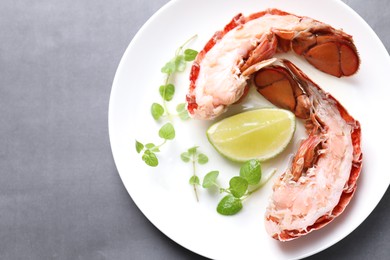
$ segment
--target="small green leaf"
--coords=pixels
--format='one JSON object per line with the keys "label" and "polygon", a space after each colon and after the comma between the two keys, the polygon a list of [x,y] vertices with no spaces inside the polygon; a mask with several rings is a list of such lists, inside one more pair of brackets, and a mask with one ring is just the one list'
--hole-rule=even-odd
{"label": "small green leaf", "polygon": [[173,140],[175,137],[175,130],[172,124],[171,123],[167,123],[161,127],[159,131],[159,136],[164,139],[169,140]]}
{"label": "small green leaf", "polygon": [[164,110],[163,106],[157,103],[153,103],[151,107],[151,113],[154,119],[157,120],[164,114]]}
{"label": "small green leaf", "polygon": [[184,111],[179,113],[178,115],[180,119],[184,121],[185,120],[189,119],[190,118],[189,114],[187,110]]}
{"label": "small green leaf", "polygon": [[198,163],[201,164],[206,164],[208,162],[208,158],[205,154],[201,153],[197,155],[199,156],[198,157],[197,160],[198,158]]}
{"label": "small green leaf", "polygon": [[182,72],[184,71],[186,67],[186,63],[185,58],[183,55],[179,55],[175,57],[175,72]]}
{"label": "small green leaf", "polygon": [[253,159],[246,162],[241,166],[240,171],[240,176],[248,181],[248,184],[252,185],[256,185],[260,182],[261,176],[261,165],[260,161],[256,159]]}
{"label": "small green leaf", "polygon": [[178,114],[179,117],[183,120],[187,120],[189,118],[189,114],[186,108],[186,104],[185,103],[181,103],[177,105],[176,110]]}
{"label": "small green leaf", "polygon": [[216,184],[216,180],[219,174],[219,171],[212,171],[205,175],[205,176],[203,180],[202,187],[205,188],[209,188],[213,186],[219,186]]}
{"label": "small green leaf", "polygon": [[152,167],[156,167],[158,164],[158,160],[155,154],[149,150],[146,150],[143,155],[142,158],[143,161],[148,165]]}
{"label": "small green leaf", "polygon": [[186,103],[181,103],[176,106],[176,111],[179,113],[183,111],[186,111]]}
{"label": "small green leaf", "polygon": [[239,212],[242,208],[243,207],[242,202],[240,199],[235,197],[231,195],[226,195],[226,196],[222,198],[217,207],[217,212],[223,215],[233,215]]}
{"label": "small green leaf", "polygon": [[173,84],[168,84],[166,85],[161,85],[159,89],[160,94],[162,98],[166,101],[171,101],[173,97],[175,92],[175,88]]}
{"label": "small green leaf", "polygon": [[188,149],[189,156],[190,155],[192,155],[196,154],[198,146],[195,146]]}
{"label": "small green leaf", "polygon": [[191,176],[191,177],[189,181],[189,184],[194,185],[200,185],[200,181],[198,176],[195,175]]}
{"label": "small green leaf", "polygon": [[145,144],[145,147],[152,152],[160,152],[159,148],[154,144],[152,143],[147,143],[149,144]]}
{"label": "small green leaf", "polygon": [[186,49],[184,52],[184,57],[185,61],[193,61],[196,57],[198,53],[196,50],[190,49]]}
{"label": "small green leaf", "polygon": [[147,149],[151,149],[151,148],[155,147],[155,144],[151,143],[147,143],[149,144],[145,144],[145,146]]}
{"label": "small green leaf", "polygon": [[239,176],[232,177],[229,183],[230,186],[229,189],[234,197],[239,198],[240,198],[247,192],[248,186],[248,181],[245,179]]}
{"label": "small green leaf", "polygon": [[161,71],[162,73],[171,74],[176,71],[175,59],[172,59],[172,60],[166,63],[161,69]]}
{"label": "small green leaf", "polygon": [[137,153],[139,153],[144,149],[144,145],[136,140],[136,149]]}
{"label": "small green leaf", "polygon": [[189,153],[187,152],[183,152],[180,156],[182,160],[182,161],[186,162],[186,163],[190,161],[191,157]]}

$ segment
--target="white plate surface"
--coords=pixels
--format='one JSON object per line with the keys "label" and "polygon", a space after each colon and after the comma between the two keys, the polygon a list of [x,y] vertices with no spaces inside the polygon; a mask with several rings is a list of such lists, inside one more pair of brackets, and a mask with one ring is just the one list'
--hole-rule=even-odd
{"label": "white plate surface", "polygon": [[[109,106],[109,131],[112,150],[117,169],[129,194],[146,217],[165,234],[179,244],[201,255],[215,259],[296,259],[312,255],[336,243],[358,227],[367,217],[379,202],[390,183],[390,173],[387,169],[389,140],[383,120],[389,117],[386,113],[390,88],[386,85],[390,62],[388,54],[380,40],[363,19],[341,1],[333,0],[314,1],[298,0],[261,1],[257,0],[238,1],[234,0],[173,0],[163,7],[144,25],[131,42],[121,61],[114,79]],[[326,227],[294,241],[283,243],[274,240],[267,235],[264,228],[263,217],[273,181],[244,202],[244,209],[235,217],[223,217],[214,211],[221,195],[199,188],[200,201],[196,202],[192,187],[187,183],[192,173],[191,165],[181,161],[180,154],[195,145],[211,159],[208,164],[197,167],[198,176],[202,178],[210,170],[220,170],[220,185],[226,186],[229,179],[238,173],[239,165],[229,162],[216,153],[208,142],[204,132],[212,122],[174,120],[177,138],[162,147],[159,154],[160,164],[156,169],[145,165],[135,150],[135,141],[159,143],[158,130],[163,122],[155,122],[150,113],[150,107],[153,102],[161,102],[157,89],[166,80],[160,70],[163,65],[172,58],[176,49],[195,33],[199,37],[187,47],[200,50],[216,30],[221,30],[239,11],[246,15],[271,7],[277,8],[299,15],[308,16],[342,29],[353,36],[362,61],[360,71],[352,77],[339,79],[315,70],[301,58],[294,55],[287,56],[310,76],[313,80],[339,100],[362,125],[362,144],[364,156],[364,165],[356,194],[344,213]],[[264,173],[276,166],[279,174],[285,169],[289,154],[293,153],[304,129],[300,121],[294,141],[283,154],[276,159],[263,165]],[[177,103],[184,102],[188,84],[189,65],[187,70],[176,77],[176,95],[169,105],[172,111]],[[252,92],[246,102],[228,111],[227,115],[234,113],[237,109],[270,106],[265,100]]]}

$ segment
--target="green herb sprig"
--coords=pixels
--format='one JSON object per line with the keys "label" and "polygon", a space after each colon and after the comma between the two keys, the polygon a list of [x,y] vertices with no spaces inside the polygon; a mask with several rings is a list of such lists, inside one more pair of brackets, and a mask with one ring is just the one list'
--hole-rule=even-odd
{"label": "green herb sprig", "polygon": [[247,161],[240,168],[239,176],[235,176],[230,179],[228,188],[223,188],[218,184],[217,179],[220,171],[212,171],[206,174],[203,180],[202,187],[208,189],[208,188],[217,187],[221,193],[228,193],[220,201],[217,206],[217,212],[223,215],[234,215],[238,213],[243,207],[243,201],[263,186],[273,174],[267,176],[266,180],[261,182],[262,176],[261,164],[259,160],[255,159]]}
{"label": "green herb sprig", "polygon": [[164,124],[159,130],[158,135],[159,133],[159,137],[163,139],[163,142],[158,145],[156,145],[153,143],[148,143],[144,144],[136,140],[136,151],[139,153],[143,152],[142,159],[146,164],[152,167],[157,167],[159,162],[156,153],[160,152],[160,147],[164,145],[168,140],[173,140],[175,137],[175,130],[172,124],[168,122],[168,123]]}
{"label": "green herb sprig", "polygon": [[205,164],[209,161],[208,157],[204,154],[199,152],[198,150],[199,146],[194,146],[181,154],[181,158],[183,162],[187,162],[185,163],[191,162],[192,166],[192,175],[189,180],[189,184],[193,186],[194,191],[196,198],[196,199],[199,203],[199,198],[197,190],[197,186],[201,185],[200,184],[200,180],[197,174],[196,167],[196,163],[201,164],[199,165]]}
{"label": "green herb sprig", "polygon": [[[159,92],[162,99],[162,104],[158,103],[153,103],[151,106],[151,113],[153,118],[157,121],[165,115],[170,121],[160,128],[159,135],[164,141],[158,145],[151,143],[144,144],[136,140],[136,150],[138,153],[142,153],[142,160],[148,165],[152,167],[158,166],[159,162],[156,153],[160,152],[160,147],[165,144],[167,140],[173,140],[175,137],[175,130],[173,124],[173,114],[169,112],[167,103],[173,99],[175,92],[175,87],[172,81],[176,73],[182,72],[185,70],[187,62],[193,61],[196,57],[198,53],[197,51],[190,49],[184,49],[187,44],[197,37],[197,34],[188,40],[176,50],[174,57],[161,68],[162,73],[166,74],[165,84],[159,87]],[[183,120],[185,120],[189,118],[185,103],[181,103],[176,106],[176,115]]]}
{"label": "green herb sprig", "polygon": [[[151,113],[154,119],[158,120],[165,115],[171,122],[173,115],[168,108],[167,103],[173,99],[175,92],[175,85],[172,83],[175,73],[179,73],[184,71],[186,67],[187,62],[193,61],[197,56],[198,52],[192,49],[184,49],[187,44],[197,37],[197,34],[188,40],[176,50],[174,57],[169,61],[161,68],[161,72],[167,75],[166,76],[165,83],[159,87],[159,92],[162,99],[162,104],[158,103],[153,103],[151,107]],[[187,111],[185,108],[185,103],[180,103],[176,108],[177,116],[184,120],[189,118]]]}

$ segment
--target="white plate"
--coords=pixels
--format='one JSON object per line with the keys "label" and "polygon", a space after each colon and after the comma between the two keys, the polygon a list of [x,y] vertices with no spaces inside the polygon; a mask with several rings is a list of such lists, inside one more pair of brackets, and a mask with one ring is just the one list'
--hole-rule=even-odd
{"label": "white plate", "polygon": [[[267,259],[296,259],[311,255],[327,248],[345,237],[363,222],[381,199],[390,183],[390,174],[387,170],[389,139],[385,137],[388,130],[381,125],[382,120],[387,117],[386,113],[390,89],[386,85],[390,62],[388,53],[376,35],[363,19],[341,1],[331,0],[318,1],[296,0],[263,1],[253,0],[242,1],[230,0],[178,0],[170,2],[155,14],[136,35],[123,56],[114,79],[109,106],[109,133],[115,163],[125,186],[134,201],[147,218],[166,235],[181,245],[201,255],[216,259],[252,259],[256,257]],[[180,160],[180,154],[195,144],[210,158],[209,164],[197,167],[198,175],[202,178],[209,170],[221,170],[220,183],[225,187],[230,177],[237,174],[239,166],[223,159],[212,149],[205,136],[205,131],[210,122],[174,120],[177,137],[162,147],[159,155],[160,163],[156,169],[145,165],[135,150],[135,140],[159,143],[158,130],[162,124],[154,121],[149,112],[152,103],[160,101],[158,87],[164,83],[164,76],[160,71],[161,67],[172,58],[176,49],[195,33],[199,37],[187,47],[200,50],[216,30],[220,30],[236,13],[250,14],[271,7],[275,7],[295,14],[308,16],[340,28],[353,35],[362,60],[360,71],[352,77],[340,79],[326,75],[314,69],[301,58],[293,55],[288,56],[317,83],[335,96],[362,125],[364,165],[356,194],[344,213],[324,228],[294,241],[281,243],[270,238],[264,230],[263,217],[271,187],[271,182],[245,202],[243,211],[232,217],[224,217],[215,212],[215,208],[221,195],[199,188],[200,201],[196,202],[192,188],[188,183],[191,173],[191,167]],[[185,72],[177,77],[175,99],[168,104],[173,111],[176,104],[183,102],[187,90],[189,67]],[[276,160],[263,166],[265,172],[276,165],[281,173],[285,166],[285,159],[282,155]],[[261,106],[267,104],[260,96],[253,93],[245,106]],[[302,129],[301,124],[295,140],[284,155],[293,152]]]}

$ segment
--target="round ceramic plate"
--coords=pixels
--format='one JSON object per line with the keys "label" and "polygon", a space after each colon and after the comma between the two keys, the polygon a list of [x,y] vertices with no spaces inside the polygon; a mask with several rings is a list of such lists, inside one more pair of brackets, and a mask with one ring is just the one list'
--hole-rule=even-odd
{"label": "round ceramic plate", "polygon": [[[253,0],[242,1],[230,0],[174,0],[159,10],[141,29],[130,44],[121,61],[114,79],[109,106],[109,134],[115,163],[125,186],[134,201],[146,217],[165,234],[179,244],[201,255],[215,259],[252,259],[256,257],[267,259],[296,259],[314,254],[338,242],[361,224],[373,210],[389,186],[390,176],[387,171],[389,139],[383,139],[387,134],[380,122],[385,118],[390,90],[385,84],[390,66],[390,59],[382,43],[365,21],[341,1],[331,0],[316,1],[296,0],[263,1]],[[198,150],[210,157],[207,164],[197,166],[196,171],[200,179],[209,171],[218,170],[220,175],[218,180],[221,186],[227,187],[229,178],[238,174],[239,165],[228,161],[215,152],[205,136],[206,129],[214,122],[206,121],[173,119],[176,137],[162,146],[158,154],[159,166],[152,168],[144,163],[135,148],[135,141],[158,144],[162,142],[158,135],[158,130],[168,119],[153,120],[150,111],[151,103],[162,103],[158,87],[164,84],[165,76],[160,70],[174,55],[177,48],[194,35],[199,36],[186,46],[200,51],[215,31],[220,30],[239,12],[247,15],[272,7],[303,16],[308,16],[342,29],[353,36],[362,61],[360,69],[354,76],[339,79],[317,71],[300,57],[292,54],[283,55],[291,60],[324,89],[336,97],[362,125],[362,147],[364,155],[364,165],[355,196],[342,215],[325,227],[291,242],[281,243],[269,237],[264,229],[264,215],[272,185],[272,180],[245,201],[243,210],[235,216],[228,217],[219,215],[216,211],[216,206],[223,195],[198,187],[199,202],[196,200],[193,188],[189,183],[193,166],[180,160],[180,154],[192,146],[199,146]],[[264,174],[277,168],[277,175],[282,173],[304,132],[302,122],[298,122],[297,130],[293,141],[284,153],[262,166]],[[176,105],[185,101],[185,95],[188,88],[188,77],[191,64],[187,64],[187,69],[173,78],[176,89],[175,97],[167,105],[170,111],[175,111]],[[272,106],[255,92],[251,92],[246,100],[228,110],[225,116],[248,109]]]}

